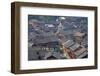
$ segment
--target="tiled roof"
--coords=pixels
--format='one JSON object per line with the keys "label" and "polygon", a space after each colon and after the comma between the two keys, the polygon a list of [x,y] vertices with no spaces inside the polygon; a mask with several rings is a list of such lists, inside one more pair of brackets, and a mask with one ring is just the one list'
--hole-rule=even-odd
{"label": "tiled roof", "polygon": [[66,41],[63,45],[67,48],[68,48],[74,44],[75,42],[72,41],[74,40],[70,40]]}
{"label": "tiled roof", "polygon": [[76,36],[77,36],[81,37],[85,35],[85,33],[77,32],[73,35]]}

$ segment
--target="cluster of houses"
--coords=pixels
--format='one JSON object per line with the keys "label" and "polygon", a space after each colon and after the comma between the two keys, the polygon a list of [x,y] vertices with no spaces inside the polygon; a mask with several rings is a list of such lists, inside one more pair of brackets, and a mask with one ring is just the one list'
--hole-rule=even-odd
{"label": "cluster of houses", "polygon": [[[62,23],[59,23],[59,24],[56,28],[55,25],[51,24],[45,24],[41,29],[41,24],[43,24],[43,23],[37,20],[36,20],[32,19],[34,20],[29,21],[29,26],[32,26],[33,31],[31,32],[29,32],[28,37],[28,46],[29,54],[28,52],[29,58],[28,56],[29,60],[37,60],[41,59],[39,60],[55,59],[75,59],[79,58],[80,59],[86,57],[87,57],[88,53],[87,46],[88,45],[87,42],[87,34],[85,33],[83,33],[77,30],[78,29],[74,30],[64,30],[64,27]],[[43,29],[43,27],[56,29],[56,30],[48,32],[45,32]]]}

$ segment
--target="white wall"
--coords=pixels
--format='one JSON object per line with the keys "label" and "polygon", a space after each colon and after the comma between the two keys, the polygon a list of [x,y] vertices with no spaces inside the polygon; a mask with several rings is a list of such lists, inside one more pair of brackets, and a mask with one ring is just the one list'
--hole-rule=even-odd
{"label": "white wall", "polygon": [[[99,61],[99,66],[98,70],[89,70],[73,71],[58,72],[46,73],[31,74],[27,74],[15,75],[11,73],[10,72],[10,63],[11,57],[10,59],[11,52],[11,48],[9,47],[11,47],[10,43],[11,45],[10,41],[11,42],[10,38],[11,34],[11,25],[10,20],[11,22],[10,7],[10,3],[14,1],[24,1],[33,2],[46,3],[50,3],[65,4],[70,4],[79,5],[83,5],[98,6],[99,8],[99,15],[97,16],[100,16],[100,0],[10,0],[12,1],[6,0],[1,0],[0,3],[0,76],[56,76],[54,75],[59,76],[92,76],[96,75],[94,76],[99,76],[100,72],[100,58]],[[99,59],[100,57],[100,51],[98,51],[99,55]],[[100,33],[100,30],[98,30],[98,33]],[[100,41],[100,40],[98,40],[98,44]],[[99,37],[98,39],[100,39],[100,34]],[[98,19],[99,21],[100,19],[100,18]],[[100,22],[98,23],[99,25],[100,23]],[[100,28],[100,26],[97,27]],[[99,48],[98,50],[100,50]],[[99,45],[100,47],[100,44]]]}

